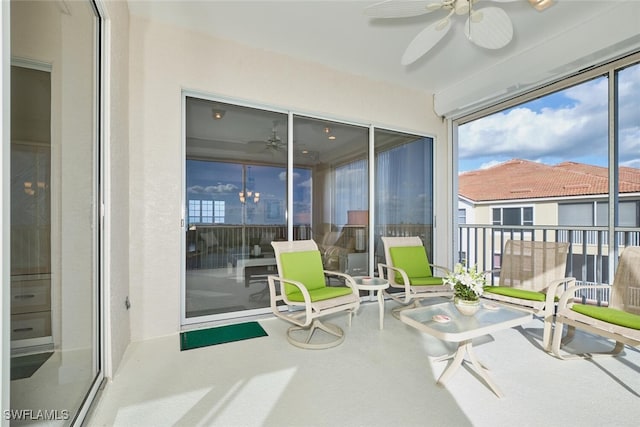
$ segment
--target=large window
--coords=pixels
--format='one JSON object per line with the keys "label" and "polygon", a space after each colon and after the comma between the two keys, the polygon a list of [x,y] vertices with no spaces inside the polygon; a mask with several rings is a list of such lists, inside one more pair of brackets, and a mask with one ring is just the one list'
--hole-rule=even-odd
{"label": "large window", "polygon": [[[536,92],[491,108],[489,112],[461,120],[458,127],[459,169],[459,207],[469,205],[475,224],[460,226],[457,240],[461,250],[468,249],[470,262],[485,262],[490,269],[492,260],[486,254],[499,251],[501,243],[508,238],[556,239],[571,242],[570,274],[586,281],[605,281],[616,262],[620,247],[640,244],[640,110],[640,66],[636,55],[588,71],[572,80],[572,87],[561,81]],[[535,225],[536,231],[529,233],[513,233],[518,229],[492,230],[488,225]],[[496,204],[517,204],[531,207],[495,207]],[[614,126],[610,126],[610,117],[618,118]],[[610,153],[618,153],[617,158],[610,158]]]}

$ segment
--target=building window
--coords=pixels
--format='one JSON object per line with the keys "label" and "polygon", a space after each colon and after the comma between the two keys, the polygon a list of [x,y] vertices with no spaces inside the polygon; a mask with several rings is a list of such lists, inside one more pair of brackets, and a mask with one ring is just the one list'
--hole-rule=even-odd
{"label": "building window", "polygon": [[214,212],[214,222],[217,223],[224,223],[225,221],[225,202],[223,201],[214,201],[214,206],[213,204]]}
{"label": "building window", "polygon": [[[189,200],[189,210],[188,215],[190,224],[198,223],[203,224],[219,223],[224,223],[224,201],[198,200]],[[214,208],[215,210],[215,218],[214,215]]]}
{"label": "building window", "polygon": [[466,216],[466,209],[458,209],[458,223],[461,224],[465,224],[467,223]]}
{"label": "building window", "polygon": [[188,210],[189,222],[190,224],[194,223],[198,223],[200,219],[200,200],[189,200],[189,206]]}
{"label": "building window", "polygon": [[206,223],[212,223],[213,221],[213,201],[209,200],[204,200],[202,201],[201,202],[201,221],[199,222]]}
{"label": "building window", "polygon": [[507,208],[492,208],[492,225],[506,225],[529,226],[533,225],[533,207],[511,207]]}

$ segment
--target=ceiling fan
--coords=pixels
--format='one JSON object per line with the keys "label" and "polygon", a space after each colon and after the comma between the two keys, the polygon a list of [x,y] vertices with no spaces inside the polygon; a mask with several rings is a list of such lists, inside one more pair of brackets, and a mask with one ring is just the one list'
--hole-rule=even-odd
{"label": "ceiling fan", "polygon": [[[468,17],[464,26],[467,39],[478,46],[488,49],[499,49],[507,45],[513,37],[513,28],[511,20],[505,11],[498,7],[485,7],[481,9],[475,9],[474,5],[480,0],[435,0],[413,1],[386,0],[372,5],[365,8],[365,14],[374,18],[398,18],[418,16],[441,10],[446,12],[446,16],[425,28],[410,42],[401,59],[402,65],[409,65],[421,57],[434,47],[448,32],[452,24],[451,18],[455,15]],[[545,9],[552,4],[554,0],[529,0],[533,7],[540,11]],[[496,2],[511,2],[519,0],[492,0]]]}
{"label": "ceiling fan", "polygon": [[272,132],[268,139],[261,141],[249,141],[249,150],[253,152],[264,151],[270,152],[272,154],[276,152],[279,152],[287,148],[286,147],[287,143],[282,141],[282,140],[277,134],[277,129],[278,121],[273,121],[273,125]]}

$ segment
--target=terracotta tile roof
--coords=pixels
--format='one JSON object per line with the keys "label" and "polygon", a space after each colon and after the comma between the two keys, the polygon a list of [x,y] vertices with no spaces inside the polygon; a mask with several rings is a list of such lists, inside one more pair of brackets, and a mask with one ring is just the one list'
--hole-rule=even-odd
{"label": "terracotta tile roof", "polygon": [[[608,168],[573,162],[564,162],[553,166],[521,159],[514,159],[486,169],[477,170],[463,173],[459,175],[459,191],[460,195],[471,200],[478,201],[504,200],[608,194]],[[640,169],[625,167],[619,167],[619,189],[620,193],[640,192]]]}

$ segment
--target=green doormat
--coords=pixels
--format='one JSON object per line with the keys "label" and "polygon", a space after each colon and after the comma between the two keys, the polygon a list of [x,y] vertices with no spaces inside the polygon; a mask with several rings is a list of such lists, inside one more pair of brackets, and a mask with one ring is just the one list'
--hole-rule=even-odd
{"label": "green doormat", "polygon": [[23,379],[31,377],[48,359],[54,352],[46,352],[44,353],[40,353],[22,356],[12,357],[11,360],[11,380]]}
{"label": "green doormat", "polygon": [[258,322],[249,322],[244,323],[184,332],[180,333],[180,341],[181,351],[208,346],[259,337],[268,335]]}

